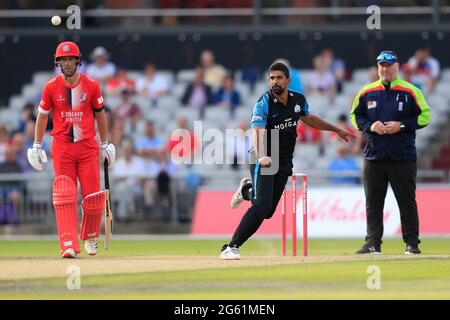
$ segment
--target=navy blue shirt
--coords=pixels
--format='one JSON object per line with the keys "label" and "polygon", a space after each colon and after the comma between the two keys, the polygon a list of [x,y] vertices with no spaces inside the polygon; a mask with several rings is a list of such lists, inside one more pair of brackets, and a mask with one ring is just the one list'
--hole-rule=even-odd
{"label": "navy blue shirt", "polygon": [[[415,143],[416,135],[416,130],[423,128],[429,124],[430,118],[430,110],[421,91],[413,85],[397,77],[389,86],[385,86],[380,79],[363,87],[355,98],[352,109],[350,113],[350,118],[354,126],[365,133],[368,141],[364,150],[364,158],[367,160],[391,160],[395,161],[416,160],[417,156]],[[377,121],[383,122],[392,121],[398,121],[403,123],[404,127],[401,131],[395,134],[378,135],[370,130],[370,126]]]}
{"label": "navy blue shirt", "polygon": [[[267,155],[272,157],[272,147],[271,136],[272,130],[276,130],[279,134],[279,138],[277,142],[279,147],[279,158],[280,168],[285,168],[292,169],[292,159],[297,137],[297,125],[300,117],[309,115],[309,109],[308,104],[304,95],[294,91],[288,90],[288,99],[287,106],[278,101],[272,93],[268,91],[262,95],[254,106],[251,122],[251,128],[262,128],[267,129]],[[276,159],[272,159],[274,162]]]}

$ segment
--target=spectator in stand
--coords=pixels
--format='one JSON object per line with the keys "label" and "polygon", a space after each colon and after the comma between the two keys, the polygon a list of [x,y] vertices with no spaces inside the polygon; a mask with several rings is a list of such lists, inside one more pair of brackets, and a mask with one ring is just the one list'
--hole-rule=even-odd
{"label": "spectator in stand", "polygon": [[204,70],[200,67],[195,68],[195,75],[194,82],[190,83],[186,88],[181,101],[183,105],[192,108],[200,110],[200,115],[203,119],[204,110],[208,104],[210,104],[212,100],[212,92],[211,87],[204,82]]}
{"label": "spectator in stand", "polygon": [[215,63],[215,57],[212,51],[208,50],[204,50],[201,54],[200,59],[201,66],[204,71],[204,80],[205,84],[214,88],[218,88],[223,85],[223,82],[226,76],[227,72],[223,66]]}
{"label": "spectator in stand", "polygon": [[136,151],[138,156],[142,157],[145,159],[150,159],[162,163],[166,161],[166,150],[165,145],[163,140],[155,135],[155,130],[153,121],[147,121],[145,129],[145,136],[141,137],[137,142],[135,146]]}
{"label": "spectator in stand", "polygon": [[145,67],[145,75],[137,80],[136,89],[139,94],[148,98],[153,106],[156,106],[158,98],[167,94],[169,90],[169,83],[165,77],[157,73],[155,65],[151,63],[147,63]]}
{"label": "spectator in stand", "polygon": [[248,84],[250,91],[251,95],[252,94],[254,93],[256,84],[261,77],[261,71],[259,67],[257,65],[255,61],[255,54],[253,49],[247,47],[245,57],[246,62],[244,64],[241,69],[241,81]]}
{"label": "spectator in stand", "polygon": [[308,80],[307,91],[308,95],[320,95],[329,97],[331,101],[334,99],[336,92],[336,82],[334,77],[332,73],[328,70],[323,57],[319,55],[315,57],[313,61],[314,67],[314,71],[310,75]]}
{"label": "spectator in stand", "polygon": [[223,87],[219,89],[219,91],[215,94],[213,99],[213,103],[221,106],[230,110],[230,118],[234,118],[235,113],[235,109],[240,105],[241,101],[239,92],[235,89],[234,84],[234,79],[232,75],[228,74],[225,79]]}
{"label": "spectator in stand", "polygon": [[[355,155],[361,155],[362,150],[361,145],[361,141],[365,140],[364,139],[349,123],[346,114],[341,114],[338,118],[336,126],[343,129],[347,130],[358,137],[358,139],[356,139],[350,143],[345,145],[347,148],[350,154]],[[339,143],[338,136],[334,132],[330,133],[330,139],[332,143]]]}
{"label": "spectator in stand", "polygon": [[244,65],[241,69],[241,80],[249,86],[250,92],[252,95],[255,91],[255,88],[256,84],[261,77],[261,73],[260,69],[256,66],[254,65]]}
{"label": "spectator in stand", "polygon": [[321,54],[327,69],[331,72],[335,79],[336,83],[336,89],[337,93],[341,93],[343,88],[343,83],[345,79],[346,74],[346,70],[345,63],[342,59],[335,57],[332,49],[326,48],[328,49],[323,50]]}
{"label": "spectator in stand", "polygon": [[166,169],[170,171],[171,170],[166,168],[170,167],[170,165],[167,152],[166,145],[163,139],[156,136],[155,132],[154,123],[151,121],[147,121],[145,128],[145,136],[140,138],[137,142],[135,146],[136,151],[139,156],[147,160],[149,164],[150,171],[154,175],[160,172],[161,170]]}
{"label": "spectator in stand", "polygon": [[318,146],[319,146],[319,154],[322,156],[324,153],[324,143],[322,135],[322,131],[311,127],[301,122],[300,121],[297,127],[297,143],[305,143],[314,144]]}
{"label": "spectator in stand", "polygon": [[26,124],[29,120],[36,121],[36,117],[34,113],[35,107],[32,103],[26,103],[22,110],[20,119],[19,120],[17,127],[17,132],[24,132]]}
{"label": "spectator in stand", "polygon": [[110,142],[114,144],[115,146],[119,146],[117,149],[119,154],[120,150],[120,147],[126,139],[127,140],[131,140],[131,138],[125,135],[125,122],[123,119],[119,118],[113,117],[112,126],[110,132]]}
{"label": "spectator in stand", "polygon": [[436,58],[430,56],[430,48],[422,48],[417,50],[414,56],[410,58],[407,64],[403,65],[402,70],[403,71],[405,80],[412,83],[420,89],[424,91],[424,93],[433,93],[440,73],[440,65]]}
{"label": "spectator in stand", "polygon": [[173,132],[170,136],[168,140],[167,149],[169,153],[169,159],[175,162],[189,163],[193,163],[194,158],[197,150],[197,145],[196,138],[192,130],[188,127],[188,123],[186,117],[179,117],[177,120],[178,125],[178,129]]}
{"label": "spectator in stand", "polygon": [[[17,181],[6,181],[0,182],[0,224],[18,224],[19,220],[17,214],[18,207],[20,203],[22,195],[24,191],[24,183],[19,180]],[[0,174],[7,174],[22,173],[23,171],[21,166],[16,159],[16,155],[12,146],[8,146],[5,150],[4,155],[4,161],[0,162]]]}
{"label": "spectator in stand", "polygon": [[178,219],[183,222],[188,222],[192,220],[192,214],[194,210],[195,206],[197,193],[199,188],[204,182],[204,178],[201,173],[195,170],[194,166],[189,166],[187,170],[186,174],[182,182],[182,186],[183,190],[182,192],[185,199],[179,202],[179,206],[181,205],[183,206],[179,212],[185,212],[187,213]]}
{"label": "spectator in stand", "polygon": [[117,221],[128,221],[130,212],[136,212],[135,208],[136,198],[143,195],[143,190],[144,178],[142,176],[146,168],[144,160],[135,154],[134,151],[133,144],[125,139],[120,147],[121,152],[117,155],[119,156],[112,171],[115,178],[113,187],[115,192],[112,193],[113,198],[113,202],[117,203],[116,214]]}
{"label": "spectator in stand", "polygon": [[134,137],[138,135],[138,126],[139,126],[142,114],[140,106],[135,102],[134,103],[133,98],[134,88],[124,88],[121,92],[121,98],[122,100],[113,112],[115,118],[121,118],[124,122],[124,129],[125,135]]}
{"label": "spectator in stand", "polygon": [[4,155],[6,150],[10,143],[10,140],[8,131],[6,127],[0,124],[0,162],[3,162],[5,158]]}
{"label": "spectator in stand", "polygon": [[115,64],[109,61],[110,57],[109,53],[107,51],[104,47],[99,46],[94,49],[90,57],[93,62],[87,66],[86,73],[88,76],[98,81],[102,89],[105,88],[106,84],[113,78],[116,72],[116,68]]}
{"label": "spectator in stand", "polygon": [[31,171],[32,168],[28,161],[27,154],[27,149],[29,149],[25,147],[25,136],[22,132],[17,132],[13,134],[12,138],[11,147],[15,154],[16,159],[17,161],[21,166],[23,172]]}
{"label": "spectator in stand", "polygon": [[237,135],[231,139],[227,139],[226,144],[227,163],[231,163],[232,169],[237,170],[242,166],[249,163],[249,151],[252,145],[251,134],[248,130],[249,129],[246,121],[240,121],[237,130]]}
{"label": "spectator in stand", "polygon": [[[359,173],[359,167],[354,157],[350,155],[347,146],[341,143],[339,143],[337,151],[338,153],[338,157],[332,160],[329,165],[329,171],[334,172],[338,172],[347,171],[350,173]],[[336,184],[355,184],[359,183],[359,178],[355,177],[334,176],[330,180],[331,183]]]}
{"label": "spectator in stand", "polygon": [[[29,145],[33,145],[34,141],[35,131],[35,119],[31,119],[26,122],[24,133],[25,141],[25,146],[28,148]],[[46,151],[47,155],[51,153],[49,146],[45,138],[42,142],[42,148]]]}
{"label": "spectator in stand", "polygon": [[116,73],[115,77],[114,77],[108,81],[106,86],[105,91],[106,96],[118,96],[122,93],[124,89],[129,89],[133,91],[135,86],[135,82],[130,78],[129,78],[127,74],[127,70],[124,68],[119,68]]}
{"label": "spectator in stand", "polygon": [[163,216],[168,217],[170,202],[170,192],[169,188],[170,182],[170,175],[172,172],[172,168],[171,163],[168,159],[167,149],[163,140],[155,135],[154,124],[150,121],[146,122],[145,136],[138,140],[136,147],[137,154],[146,160],[146,165],[145,174],[150,178],[145,180],[144,185],[144,195],[145,215],[148,216],[154,209],[156,204],[162,212]]}
{"label": "spectator in stand", "polygon": [[294,91],[301,93],[303,93],[303,86],[301,78],[300,73],[297,69],[291,66],[289,61],[285,59],[278,59],[273,62],[275,63],[279,62],[284,64],[289,67],[289,72],[291,80],[289,84],[288,89]]}
{"label": "spectator in stand", "polygon": [[121,91],[121,97],[122,101],[120,103],[113,111],[114,117],[120,118],[125,121],[129,121],[131,119],[135,116],[140,117],[141,115],[141,110],[139,106],[132,100],[133,94],[133,88],[123,88]]}

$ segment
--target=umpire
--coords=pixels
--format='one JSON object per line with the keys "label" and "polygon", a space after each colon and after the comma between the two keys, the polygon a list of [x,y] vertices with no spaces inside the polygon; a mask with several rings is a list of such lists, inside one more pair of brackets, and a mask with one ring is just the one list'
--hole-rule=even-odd
{"label": "umpire", "polygon": [[355,98],[350,115],[352,123],[355,127],[365,133],[368,141],[364,151],[364,187],[366,199],[367,229],[366,242],[357,254],[380,253],[383,233],[383,217],[384,203],[389,182],[392,188],[400,210],[403,240],[406,244],[405,254],[420,254],[419,243],[419,223],[417,207],[415,196],[417,171],[415,139],[415,131],[429,125],[430,110],[421,91],[416,87],[398,77],[399,65],[397,55],[391,51],[382,51],[377,58],[378,73],[380,79],[363,87]]}

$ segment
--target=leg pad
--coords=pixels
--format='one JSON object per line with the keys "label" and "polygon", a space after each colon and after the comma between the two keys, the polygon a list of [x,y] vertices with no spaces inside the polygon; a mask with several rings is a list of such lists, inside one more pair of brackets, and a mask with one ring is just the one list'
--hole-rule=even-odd
{"label": "leg pad", "polygon": [[77,201],[77,187],[73,180],[67,176],[62,175],[55,177],[53,183],[53,203],[55,210],[61,253],[69,248],[73,248],[75,252],[80,253],[80,248],[78,240],[78,224]]}
{"label": "leg pad", "polygon": [[102,218],[103,213],[105,208],[105,200],[106,200],[104,191],[100,191],[86,196],[82,203],[82,209],[83,213],[82,217],[80,238],[83,240],[98,238],[100,233],[100,226]]}

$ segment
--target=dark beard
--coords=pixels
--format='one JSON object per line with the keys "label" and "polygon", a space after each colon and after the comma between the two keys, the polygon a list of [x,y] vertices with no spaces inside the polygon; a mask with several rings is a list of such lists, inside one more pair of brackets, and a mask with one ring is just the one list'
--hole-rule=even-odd
{"label": "dark beard", "polygon": [[275,87],[271,87],[273,88],[271,89],[273,93],[279,96],[283,94],[284,93],[286,89],[283,88],[279,86],[273,86]]}

